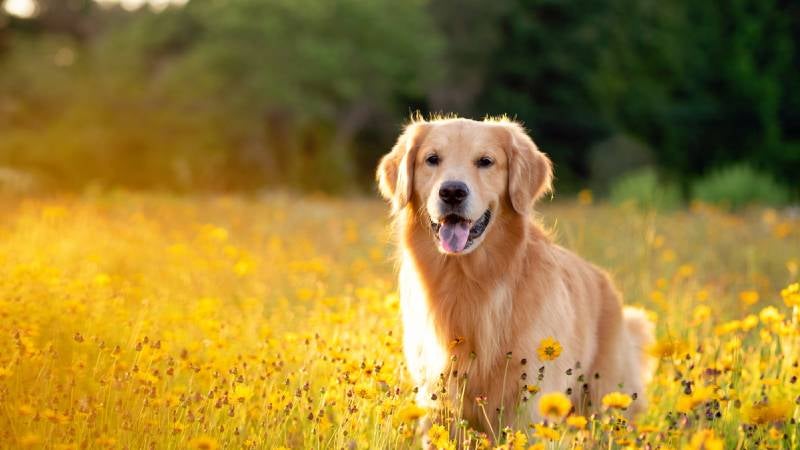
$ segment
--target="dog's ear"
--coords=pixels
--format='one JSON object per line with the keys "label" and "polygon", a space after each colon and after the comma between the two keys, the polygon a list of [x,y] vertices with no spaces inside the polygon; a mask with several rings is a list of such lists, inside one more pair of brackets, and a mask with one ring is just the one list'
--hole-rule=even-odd
{"label": "dog's ear", "polygon": [[508,131],[506,150],[508,159],[508,191],[512,206],[517,213],[527,215],[535,201],[543,195],[551,191],[553,174],[552,164],[547,155],[541,152],[530,137],[519,124],[512,122],[506,122],[501,125]]}
{"label": "dog's ear", "polygon": [[378,166],[376,177],[381,195],[392,203],[393,211],[397,212],[405,206],[411,199],[413,187],[413,175],[417,151],[431,124],[424,122],[416,122],[407,126],[390,152],[383,157]]}

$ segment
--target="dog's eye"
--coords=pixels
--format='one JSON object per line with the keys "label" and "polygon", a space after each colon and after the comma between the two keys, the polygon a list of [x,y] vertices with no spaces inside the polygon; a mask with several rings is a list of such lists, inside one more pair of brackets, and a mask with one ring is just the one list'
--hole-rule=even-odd
{"label": "dog's eye", "polygon": [[425,161],[427,165],[432,166],[436,166],[439,164],[440,160],[439,156],[435,154],[428,155]]}
{"label": "dog's eye", "polygon": [[475,161],[476,166],[480,168],[486,168],[491,166],[494,164],[494,160],[492,158],[488,157],[482,157]]}

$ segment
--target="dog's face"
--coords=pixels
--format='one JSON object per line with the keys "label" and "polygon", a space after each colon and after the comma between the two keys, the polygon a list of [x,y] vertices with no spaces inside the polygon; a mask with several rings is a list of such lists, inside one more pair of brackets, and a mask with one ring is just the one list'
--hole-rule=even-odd
{"label": "dog's face", "polygon": [[391,152],[383,158],[378,170],[378,178],[382,194],[392,201],[395,213],[409,205],[419,210],[430,227],[433,242],[442,253],[453,255],[470,253],[479,247],[501,214],[527,214],[535,199],[550,188],[551,166],[546,156],[540,152],[518,124],[505,121],[490,121],[480,122],[464,119],[451,119],[414,123],[406,129]]}
{"label": "dog's face", "polygon": [[452,254],[467,253],[478,247],[492,225],[492,217],[497,215],[501,201],[507,190],[507,158],[495,130],[485,126],[468,126],[464,123],[452,122],[434,126],[429,132],[416,153],[413,187],[413,192],[424,206],[434,237],[441,251]]}

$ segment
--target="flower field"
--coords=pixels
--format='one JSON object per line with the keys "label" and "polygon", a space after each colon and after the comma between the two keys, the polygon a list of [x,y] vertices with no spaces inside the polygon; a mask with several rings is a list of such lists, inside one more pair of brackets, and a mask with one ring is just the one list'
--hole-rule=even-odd
{"label": "flower field", "polygon": [[[86,449],[419,448],[422,438],[415,433],[417,419],[428,412],[413,404],[414,390],[403,363],[395,276],[386,206],[377,200],[305,198],[274,194],[259,198],[119,194],[95,196],[0,200],[0,448]],[[534,376],[521,396],[539,403],[548,420],[515,429],[494,429],[494,436],[470,430],[448,411],[430,411],[435,422],[426,436],[435,447],[571,449],[582,448],[742,449],[800,447],[800,366],[800,219],[785,212],[759,208],[734,215],[701,205],[668,214],[593,203],[587,194],[541,206],[541,219],[559,242],[609,270],[628,304],[644,306],[657,324],[658,341],[651,350],[659,365],[646,394],[651,408],[631,422],[622,415],[633,399],[623,394],[608,395],[598,416],[584,417],[573,412],[565,395],[539,393]],[[545,368],[559,353],[558,342],[530,342],[544,356],[534,364]],[[451,440],[449,429],[458,429],[459,444]],[[579,369],[563,376],[583,376]]]}

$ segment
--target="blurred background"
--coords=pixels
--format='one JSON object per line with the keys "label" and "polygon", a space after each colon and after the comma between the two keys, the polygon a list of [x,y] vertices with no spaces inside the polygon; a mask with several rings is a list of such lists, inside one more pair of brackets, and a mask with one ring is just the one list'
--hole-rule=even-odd
{"label": "blurred background", "polygon": [[180,191],[245,191],[277,189],[332,193],[370,193],[375,167],[412,113],[455,113],[474,118],[503,113],[522,121],[555,163],[559,195],[590,189],[594,195],[615,198],[646,196],[646,200],[671,207],[696,199],[735,207],[753,202],[782,205],[798,201],[800,189],[800,3],[788,0],[579,0],[575,1],[475,0],[0,0],[0,189],[20,192],[79,191],[114,188]]}

